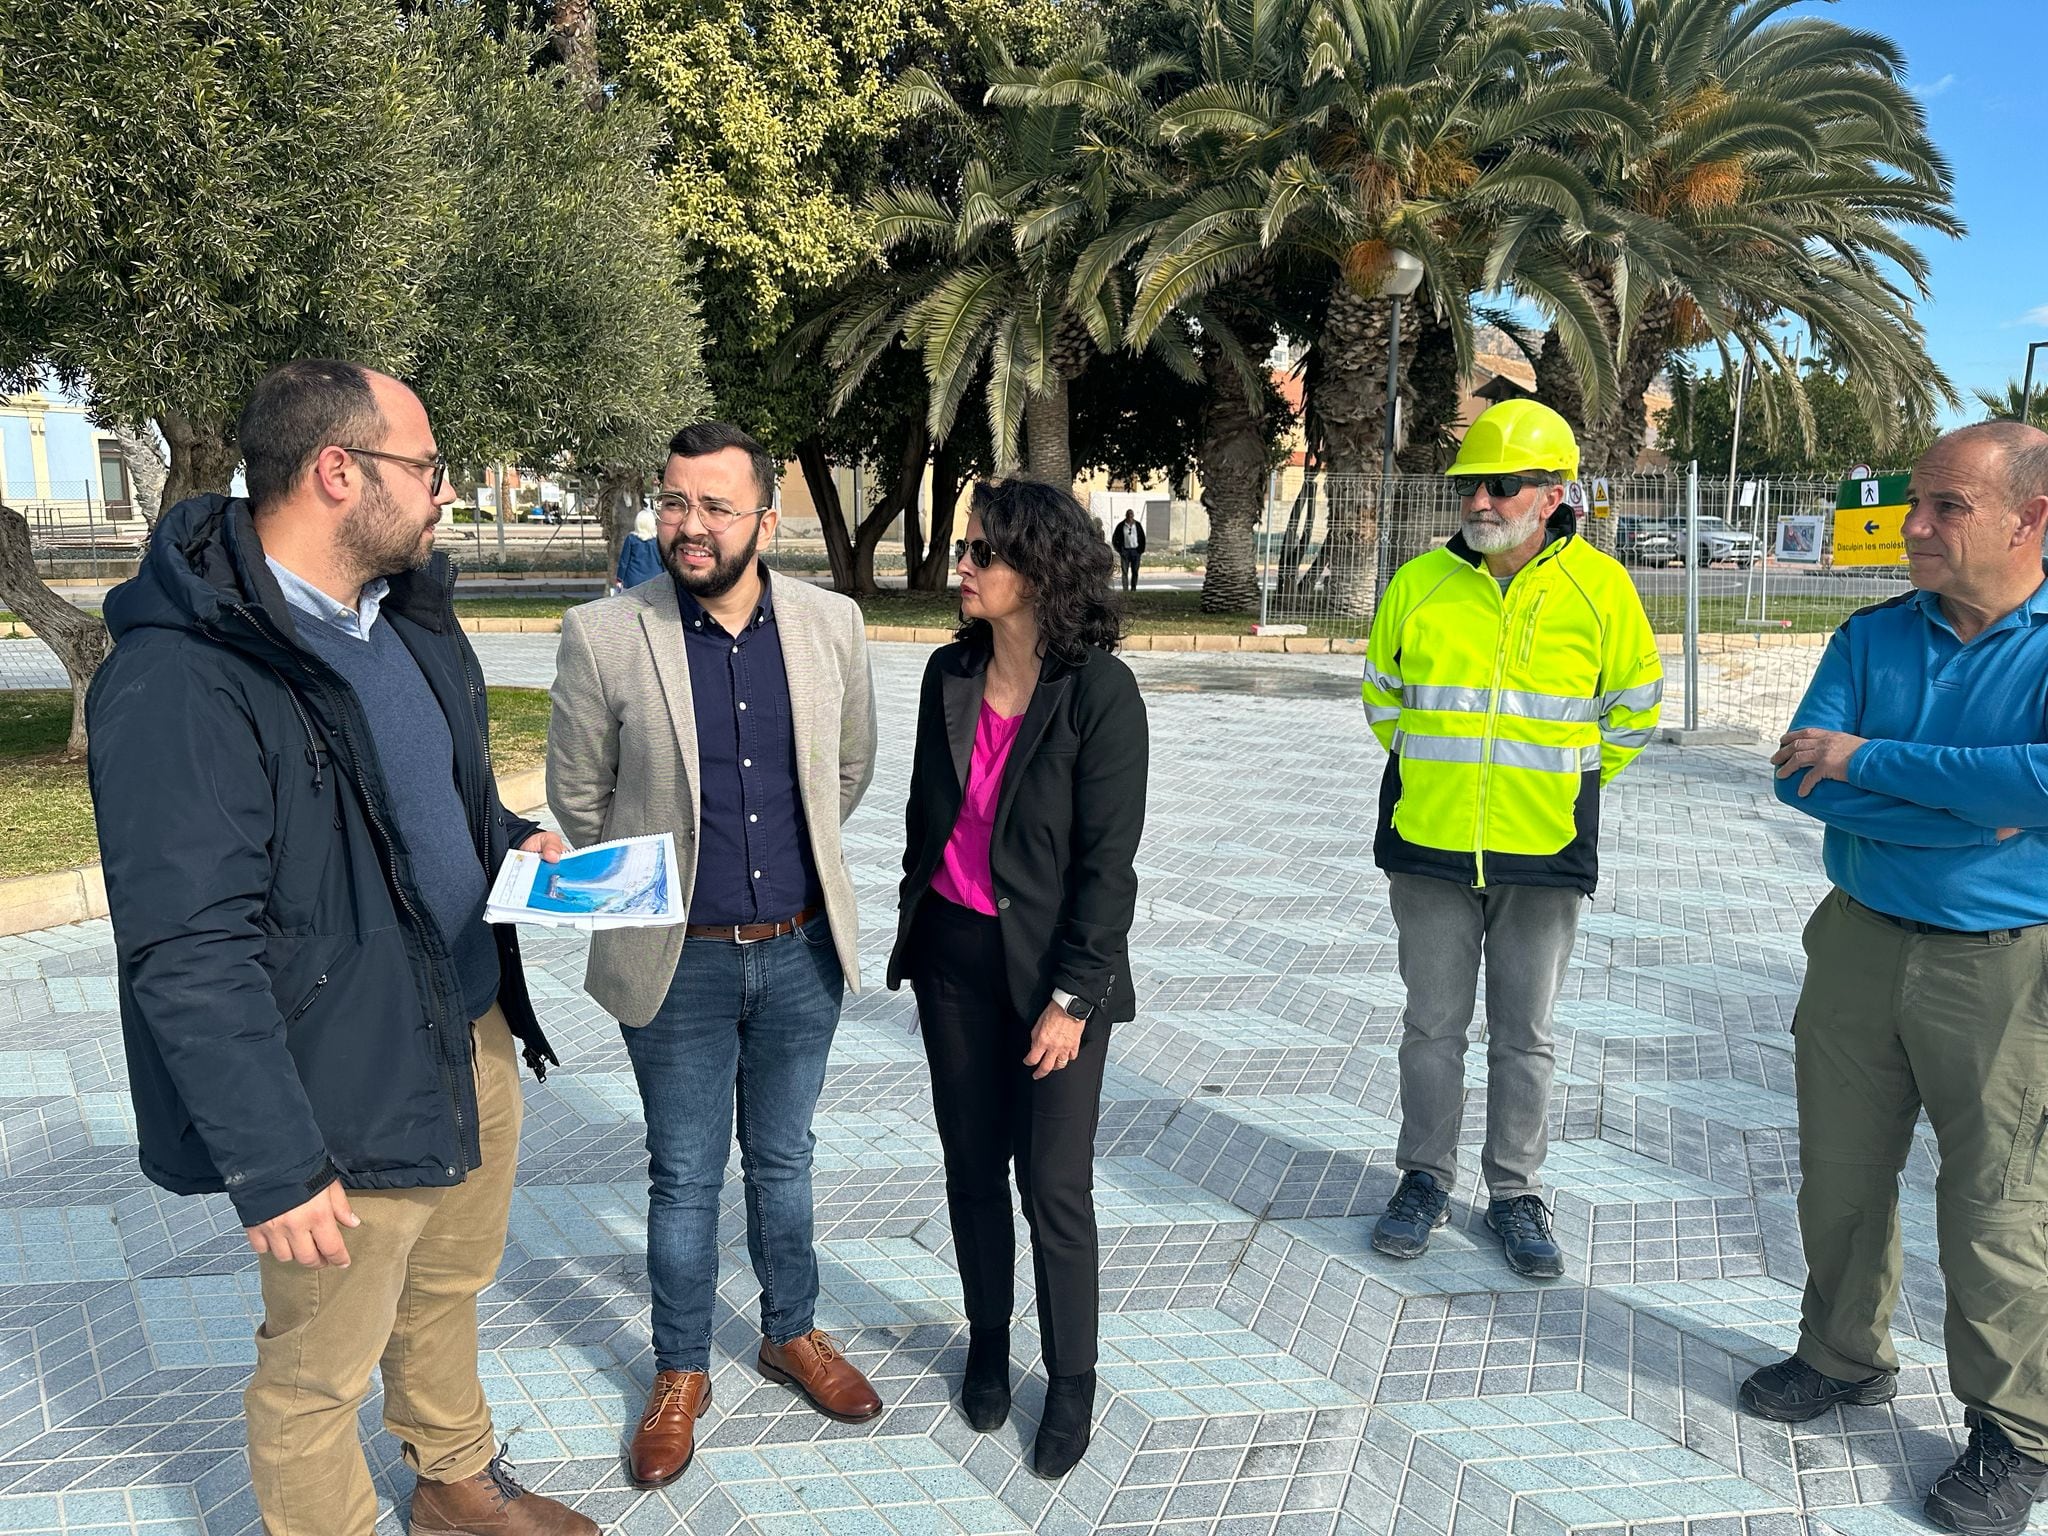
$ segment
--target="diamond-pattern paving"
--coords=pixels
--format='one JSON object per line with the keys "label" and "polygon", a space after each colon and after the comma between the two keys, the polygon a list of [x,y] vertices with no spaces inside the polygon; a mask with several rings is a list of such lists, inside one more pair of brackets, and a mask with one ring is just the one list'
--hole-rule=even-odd
{"label": "diamond-pattern paving", "polygon": [[[1392,1189],[1401,990],[1383,884],[1369,860],[1381,762],[1358,707],[1353,661],[1138,655],[1153,722],[1154,768],[1134,950],[1142,1014],[1114,1036],[1097,1152],[1104,1295],[1101,1430],[1083,1467],[1056,1486],[1024,1470],[1043,1377],[1026,1380],[1008,1430],[977,1437],[949,1404],[966,1345],[927,1086],[909,998],[876,989],[849,1000],[816,1126],[822,1317],[891,1405],[867,1426],[827,1422],[751,1371],[757,1317],[735,1164],[725,1204],[712,1406],[692,1472],[657,1493],[624,1482],[620,1438],[652,1375],[643,1271],[645,1178],[638,1099],[615,1025],[580,994],[581,940],[542,931],[527,940],[533,991],[566,1062],[529,1100],[508,1252],[482,1315],[485,1380],[512,1458],[534,1484],[625,1533],[1117,1533],[1122,1536],[1879,1536],[1917,1528],[1917,1496],[1960,1443],[1960,1409],[1947,1397],[1932,1241],[1933,1146],[1923,1131],[1906,1174],[1899,1399],[1789,1429],[1736,1415],[1734,1385],[1794,1341],[1802,1268],[1793,1203],[1799,1179],[1788,1024],[1801,973],[1800,926],[1821,889],[1816,827],[1776,806],[1754,753],[1653,748],[1615,787],[1604,812],[1603,875],[1560,1003],[1550,1182],[1569,1265],[1562,1281],[1533,1283],[1508,1273],[1474,1203],[1484,1050],[1473,1051],[1454,1218],[1422,1261],[1404,1265],[1369,1250],[1367,1228]],[[179,1200],[146,1184],[133,1161],[105,923],[0,939],[0,1531],[188,1536],[257,1530],[242,1448],[241,1396],[260,1310],[253,1259],[224,1200]],[[893,929],[895,865],[921,647],[875,647],[883,756],[868,800],[847,830],[871,988]],[[484,636],[478,644],[493,682],[544,685],[553,669],[550,636]],[[361,1414],[389,1533],[399,1531],[410,1484],[372,1396]],[[0,684],[50,686],[40,646],[2,641]],[[1020,1243],[1020,1367],[1036,1368],[1028,1253]]]}

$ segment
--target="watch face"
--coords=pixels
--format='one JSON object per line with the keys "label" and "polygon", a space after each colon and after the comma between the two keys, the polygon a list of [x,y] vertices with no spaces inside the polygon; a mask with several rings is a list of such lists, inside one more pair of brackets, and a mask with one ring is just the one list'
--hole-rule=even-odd
{"label": "watch face", "polygon": [[1090,1005],[1079,998],[1073,998],[1065,1004],[1065,1011],[1072,1017],[1078,1019],[1086,1019],[1090,1011]]}

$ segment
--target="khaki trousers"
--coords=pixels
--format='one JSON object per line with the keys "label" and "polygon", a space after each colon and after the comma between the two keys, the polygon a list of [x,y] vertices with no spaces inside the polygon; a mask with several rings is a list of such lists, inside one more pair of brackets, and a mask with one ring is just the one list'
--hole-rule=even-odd
{"label": "khaki trousers", "polygon": [[1804,929],[1808,968],[1794,1024],[1801,1167],[1800,1224],[1808,1268],[1798,1355],[1827,1376],[1855,1380],[1899,1368],[1888,1327],[1900,1289],[1899,1183],[1919,1111],[1925,1107],[1941,1153],[1935,1201],[1940,1262],[1947,1290],[1945,1341],[1952,1387],[1960,1401],[1999,1424],[2022,1453],[2048,1459],[2048,1024],[2048,926],[1976,937],[1910,934],[1835,891],[1824,900]]}
{"label": "khaki trousers", "polygon": [[371,1536],[377,1503],[357,1428],[357,1411],[368,1393],[371,1370],[382,1367],[385,1426],[404,1444],[404,1457],[422,1480],[459,1481],[483,1471],[495,1452],[494,1431],[478,1372],[477,1296],[494,1279],[505,1245],[522,1110],[517,1053],[503,1013],[496,1006],[473,1026],[482,1165],[457,1187],[348,1191],[360,1227],[342,1231],[351,1262],[347,1268],[309,1268],[265,1257],[259,1261],[266,1318],[257,1335],[258,1364],[245,1395],[252,1481],[269,1536]]}

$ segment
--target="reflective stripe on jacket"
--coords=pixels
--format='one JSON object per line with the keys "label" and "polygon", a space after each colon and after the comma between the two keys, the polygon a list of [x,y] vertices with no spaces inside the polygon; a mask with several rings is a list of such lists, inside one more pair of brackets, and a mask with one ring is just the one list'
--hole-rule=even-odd
{"label": "reflective stripe on jacket", "polygon": [[1392,580],[1373,620],[1362,693],[1369,722],[1389,754],[1374,855],[1380,868],[1465,882],[1573,886],[1590,893],[1597,882],[1598,792],[1649,743],[1659,716],[1663,676],[1653,633],[1631,579],[1621,564],[1577,538],[1567,512],[1552,519],[1546,545],[1516,576],[1506,592],[1460,537],[1403,565]]}

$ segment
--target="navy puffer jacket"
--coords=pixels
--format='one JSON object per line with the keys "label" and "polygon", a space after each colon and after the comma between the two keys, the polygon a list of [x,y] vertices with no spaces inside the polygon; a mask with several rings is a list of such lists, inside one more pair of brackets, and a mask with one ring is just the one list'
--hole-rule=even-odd
{"label": "navy puffer jacket", "polygon": [[[110,593],[104,610],[116,644],[87,696],[90,778],[118,959],[120,1007],[143,1173],[174,1193],[227,1192],[244,1225],[256,1225],[299,1205],[338,1176],[347,1188],[457,1185],[480,1161],[471,1035],[451,954],[417,891],[361,708],[348,684],[295,637],[294,620],[265,561],[246,502],[205,494],[177,505],[158,524],[139,574]],[[453,571],[439,555],[424,570],[394,579],[381,611],[416,658],[450,725],[458,783],[481,861],[494,874],[509,847],[537,829],[502,809],[489,763],[484,679],[452,610]],[[555,1060],[528,997],[514,931],[500,927],[501,1005],[535,1072]]]}

